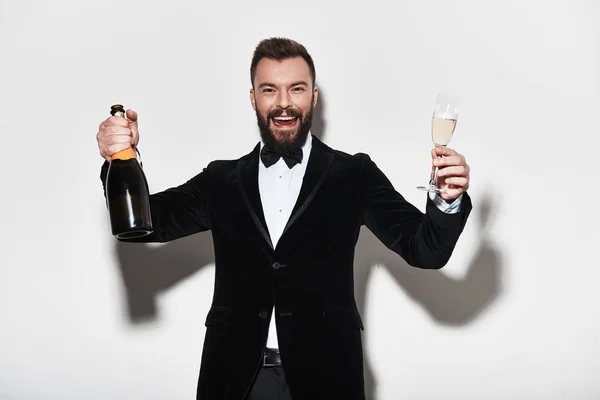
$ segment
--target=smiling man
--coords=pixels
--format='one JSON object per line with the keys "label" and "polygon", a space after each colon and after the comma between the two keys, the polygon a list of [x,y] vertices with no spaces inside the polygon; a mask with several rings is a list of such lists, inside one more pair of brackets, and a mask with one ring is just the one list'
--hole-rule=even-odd
{"label": "smiling man", "polygon": [[318,89],[315,85],[314,66],[311,57],[299,47],[292,54],[298,53],[297,56],[278,60],[270,57],[277,56],[277,48],[270,48],[277,43],[265,42],[263,48],[256,52],[251,66],[251,78],[253,86],[250,92],[250,99],[257,116],[257,120],[263,143],[269,148],[282,155],[290,155],[298,152],[305,143],[311,127],[313,110],[318,99]]}
{"label": "smiling man", "polygon": [[[206,331],[197,391],[197,400],[266,400],[365,399],[363,378],[362,321],[354,299],[353,258],[361,226],[365,225],[388,247],[416,268],[442,268],[450,258],[471,210],[471,201],[466,191],[469,186],[469,168],[463,156],[448,148],[432,149],[432,163],[440,167],[438,185],[446,193],[426,196],[426,213],[422,212],[403,198],[369,156],[362,153],[351,155],[331,148],[311,134],[312,113],[318,100],[313,59],[301,44],[285,38],[272,38],[261,41],[255,50],[250,69],[251,80],[250,101],[256,113],[261,140],[249,154],[233,160],[211,162],[204,170],[183,184],[152,195],[150,201],[154,233],[131,242],[166,242],[211,229],[215,251],[215,283],[212,305],[206,317]],[[127,118],[111,117],[101,123],[97,135],[100,154],[105,158],[138,143],[137,114],[128,109]],[[100,176],[104,183],[108,165],[105,161]]]}

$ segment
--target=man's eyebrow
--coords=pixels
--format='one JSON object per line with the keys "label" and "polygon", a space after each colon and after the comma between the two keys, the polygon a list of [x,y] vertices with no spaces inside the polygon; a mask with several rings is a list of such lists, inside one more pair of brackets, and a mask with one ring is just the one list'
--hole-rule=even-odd
{"label": "man's eyebrow", "polygon": [[300,85],[303,85],[308,86],[308,83],[304,81],[298,81],[291,84],[292,87]]}
{"label": "man's eyebrow", "polygon": [[263,82],[265,83],[261,83],[258,87],[258,88],[267,87],[273,87],[277,86],[273,83],[267,82]]}
{"label": "man's eyebrow", "polygon": [[[258,87],[258,88],[269,87],[276,87],[276,85],[275,83],[267,82],[262,82]],[[301,85],[308,86],[308,83],[304,81],[295,81],[297,82],[293,82],[290,86],[292,87]]]}

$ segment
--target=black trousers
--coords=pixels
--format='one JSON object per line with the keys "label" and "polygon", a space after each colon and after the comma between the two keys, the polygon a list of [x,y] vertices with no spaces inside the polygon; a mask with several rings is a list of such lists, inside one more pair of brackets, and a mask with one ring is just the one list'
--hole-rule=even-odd
{"label": "black trousers", "polygon": [[248,400],[292,400],[282,367],[276,366],[272,367],[262,367],[258,375]]}

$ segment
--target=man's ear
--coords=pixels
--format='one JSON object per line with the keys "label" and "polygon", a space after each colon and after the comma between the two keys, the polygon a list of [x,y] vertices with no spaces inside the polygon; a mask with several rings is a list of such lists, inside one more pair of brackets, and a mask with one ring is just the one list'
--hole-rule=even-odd
{"label": "man's ear", "polygon": [[319,89],[316,85],[313,89],[313,101],[312,108],[314,109],[316,106],[318,100],[319,90]]}
{"label": "man's ear", "polygon": [[250,99],[252,107],[256,112],[256,102],[254,90],[252,87],[250,90]]}

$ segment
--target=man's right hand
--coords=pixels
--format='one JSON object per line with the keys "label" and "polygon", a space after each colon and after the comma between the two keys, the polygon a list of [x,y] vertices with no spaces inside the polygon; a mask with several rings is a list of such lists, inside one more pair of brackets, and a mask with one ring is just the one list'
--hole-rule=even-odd
{"label": "man's right hand", "polygon": [[112,116],[103,121],[99,126],[99,130],[96,136],[101,156],[110,162],[112,155],[129,147],[135,146],[139,143],[138,121],[138,116],[136,112],[132,110],[126,110],[126,118],[116,116]]}

